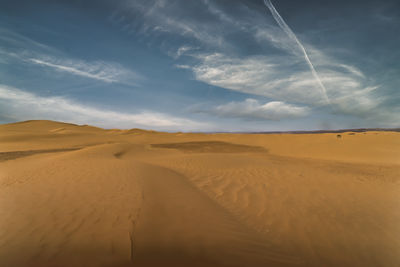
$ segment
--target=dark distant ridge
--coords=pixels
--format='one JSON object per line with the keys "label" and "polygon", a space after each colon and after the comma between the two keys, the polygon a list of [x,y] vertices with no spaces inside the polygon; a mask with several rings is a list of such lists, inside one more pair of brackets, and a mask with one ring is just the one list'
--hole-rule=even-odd
{"label": "dark distant ridge", "polygon": [[349,129],[327,130],[312,130],[308,131],[304,130],[300,131],[265,131],[255,132],[257,131],[250,132],[242,131],[244,132],[237,131],[239,132],[222,132],[224,131],[218,132],[196,132],[199,133],[217,133],[248,134],[311,134],[332,133],[342,133],[349,132],[358,133],[375,131],[386,132],[400,132],[400,128],[359,128],[357,129]]}
{"label": "dark distant ridge", "polygon": [[396,132],[400,132],[400,128],[360,128],[358,129],[349,129],[329,130],[323,130],[303,131],[274,131],[262,132],[264,131],[258,132],[244,132],[242,133],[257,134],[278,134],[282,133],[287,134],[310,134],[331,133],[339,133],[352,132],[357,133],[364,132],[377,131]]}

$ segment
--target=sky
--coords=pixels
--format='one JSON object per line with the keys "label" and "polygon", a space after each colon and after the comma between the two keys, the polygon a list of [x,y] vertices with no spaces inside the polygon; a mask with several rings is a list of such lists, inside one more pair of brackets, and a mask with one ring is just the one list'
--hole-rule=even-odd
{"label": "sky", "polygon": [[400,127],[400,2],[396,0],[340,0],[336,1],[304,0],[125,0],[114,1],[98,0],[43,0],[30,1],[0,0],[0,123],[37,119],[45,119],[92,125],[107,128],[138,128],[168,131],[275,131],[386,127]]}

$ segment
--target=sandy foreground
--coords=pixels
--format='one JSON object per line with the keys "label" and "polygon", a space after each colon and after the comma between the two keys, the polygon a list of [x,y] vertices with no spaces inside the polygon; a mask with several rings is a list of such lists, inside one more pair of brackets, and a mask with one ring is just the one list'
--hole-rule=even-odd
{"label": "sandy foreground", "polygon": [[400,266],[400,133],[388,132],[342,133],[339,139],[336,134],[196,134],[166,133],[138,130],[104,130],[99,128],[47,121],[30,121],[0,126],[0,267],[43,266],[306,266]]}

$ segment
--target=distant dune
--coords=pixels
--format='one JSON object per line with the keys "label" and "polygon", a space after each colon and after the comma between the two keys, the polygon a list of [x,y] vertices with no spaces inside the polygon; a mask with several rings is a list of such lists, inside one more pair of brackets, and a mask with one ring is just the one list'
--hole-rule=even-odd
{"label": "distant dune", "polygon": [[138,129],[124,130],[111,130],[51,121],[28,121],[17,123],[0,125],[0,266],[24,267],[29,266],[103,266],[107,267],[132,266],[400,266],[400,133],[395,131],[358,130],[316,133],[231,134],[227,133],[165,133]]}

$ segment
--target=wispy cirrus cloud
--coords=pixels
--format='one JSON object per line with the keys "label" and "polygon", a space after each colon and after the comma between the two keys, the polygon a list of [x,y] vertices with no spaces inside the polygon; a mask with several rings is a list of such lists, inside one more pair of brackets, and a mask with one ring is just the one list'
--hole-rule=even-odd
{"label": "wispy cirrus cloud", "polygon": [[124,67],[118,63],[98,60],[96,61],[88,61],[72,58],[68,58],[64,56],[45,56],[45,55],[29,51],[24,51],[20,53],[11,52],[0,48],[0,56],[1,54],[5,64],[9,64],[7,58],[16,59],[26,64],[33,64],[44,68],[48,71],[54,71],[68,75],[72,75],[107,83],[117,83],[135,86],[146,80],[146,77],[134,71]]}
{"label": "wispy cirrus cloud", "polygon": [[108,83],[118,83],[130,85],[135,85],[145,80],[144,76],[115,62],[111,62],[103,60],[88,61],[71,57],[45,44],[36,41],[16,32],[9,30],[0,27],[0,40],[5,43],[0,44],[0,54],[4,64],[8,64],[10,59],[15,60],[15,59],[27,64],[32,64],[40,66],[48,70],[66,74]]}
{"label": "wispy cirrus cloud", "polygon": [[[192,56],[199,60],[199,64],[193,66],[187,65],[176,65],[180,68],[185,68],[193,71],[196,79],[209,84],[227,89],[254,95],[263,96],[279,101],[304,104],[314,107],[324,105],[324,100],[321,96],[319,86],[314,78],[300,60],[296,61],[294,58],[257,56],[238,58],[219,53],[212,54],[192,54]],[[359,115],[377,107],[384,99],[374,96],[379,87],[375,86],[367,86],[363,75],[357,68],[319,58],[317,62],[328,62],[320,72],[321,79],[324,83],[330,96],[333,109],[337,112],[342,112]],[[286,71],[292,69],[290,73]]]}
{"label": "wispy cirrus cloud", "polygon": [[101,109],[81,104],[69,99],[58,96],[45,97],[36,95],[22,90],[4,85],[0,85],[0,112],[3,116],[15,121],[31,119],[46,119],[62,121],[72,121],[77,123],[94,125],[107,128],[132,128],[136,127],[161,130],[209,130],[210,124],[203,123],[184,118],[176,117],[161,113],[148,111],[144,111],[136,113],[125,113]]}
{"label": "wispy cirrus cloud", "polygon": [[44,57],[40,58],[30,58],[24,59],[25,61],[57,71],[79,76],[104,82],[111,83],[121,83],[133,85],[137,84],[137,82],[144,79],[144,77],[131,70],[126,69],[119,64],[115,63],[101,61],[87,62],[82,60],[72,59],[63,59],[52,57]]}
{"label": "wispy cirrus cloud", "polygon": [[54,53],[58,53],[60,52],[56,49],[43,43],[34,40],[19,33],[6,28],[0,26],[0,39],[2,46],[7,45],[7,46],[19,49],[23,48],[27,48],[32,49],[36,51],[42,51]]}
{"label": "wispy cirrus cloud", "polygon": [[[227,12],[225,6],[219,4],[215,1],[204,0],[197,3],[198,13],[208,13],[210,24],[207,20],[201,23],[193,18],[182,14],[179,10],[184,7],[173,8],[164,1],[159,0],[150,3],[138,1],[130,4],[128,10],[134,12],[141,11],[145,21],[143,26],[148,34],[160,32],[160,31],[191,38],[201,46],[194,50],[185,44],[177,48],[174,53],[169,53],[178,61],[176,67],[191,70],[196,80],[219,87],[252,95],[252,98],[259,96],[267,97],[274,101],[296,103],[313,107],[320,107],[326,105],[328,96],[331,104],[330,111],[336,113],[348,114],[358,116],[368,116],[372,110],[377,110],[386,98],[380,95],[380,85],[376,84],[359,69],[352,65],[337,60],[332,54],[321,50],[308,43],[307,39],[300,41],[303,49],[299,49],[299,40],[302,36],[292,38],[286,34],[264,10],[260,11],[251,10],[244,5],[236,5],[237,13]],[[247,42],[258,48],[258,53],[247,54],[240,53],[242,42],[231,38],[232,33],[238,33],[249,38]],[[183,55],[192,57],[194,61],[183,64],[179,62]],[[281,52],[277,53],[269,53],[271,47]],[[308,61],[304,61],[304,49],[306,49]],[[307,62],[312,59],[312,72]],[[130,24],[128,18],[125,22],[125,26]],[[314,70],[318,69],[317,80]],[[321,95],[321,83],[324,91]]]}
{"label": "wispy cirrus cloud", "polygon": [[[222,25],[218,26],[218,21],[213,18],[215,17],[207,15],[206,4],[204,1],[189,2],[180,1],[172,3],[164,0],[153,0],[147,1],[140,0],[138,1],[123,1],[121,7],[118,11],[114,12],[110,19],[112,23],[120,25],[122,30],[128,33],[141,33],[145,35],[158,34],[175,34],[187,38],[191,38],[196,40],[200,43],[212,47],[225,47],[230,45],[223,36],[216,34],[222,29]],[[201,23],[192,16],[192,12],[199,12],[207,17]],[[140,18],[140,23],[137,22],[137,18]],[[135,20],[129,19],[135,16]]]}
{"label": "wispy cirrus cloud", "polygon": [[328,104],[330,103],[329,99],[326,92],[326,89],[320,78],[303,45],[298,39],[296,35],[294,33],[286,23],[281,16],[277,11],[271,1],[272,0],[264,0],[265,5],[269,8],[274,18],[280,27],[288,36],[291,40],[297,44],[303,54],[306,61],[310,68],[311,72],[316,80],[321,89],[322,93]]}
{"label": "wispy cirrus cloud", "polygon": [[262,104],[256,99],[249,98],[244,101],[240,102],[231,102],[226,104],[220,105],[216,107],[209,112],[216,114],[223,117],[235,117],[256,120],[278,120],[292,118],[296,118],[303,117],[309,114],[310,108],[302,106],[298,106],[279,101],[273,101]]}

